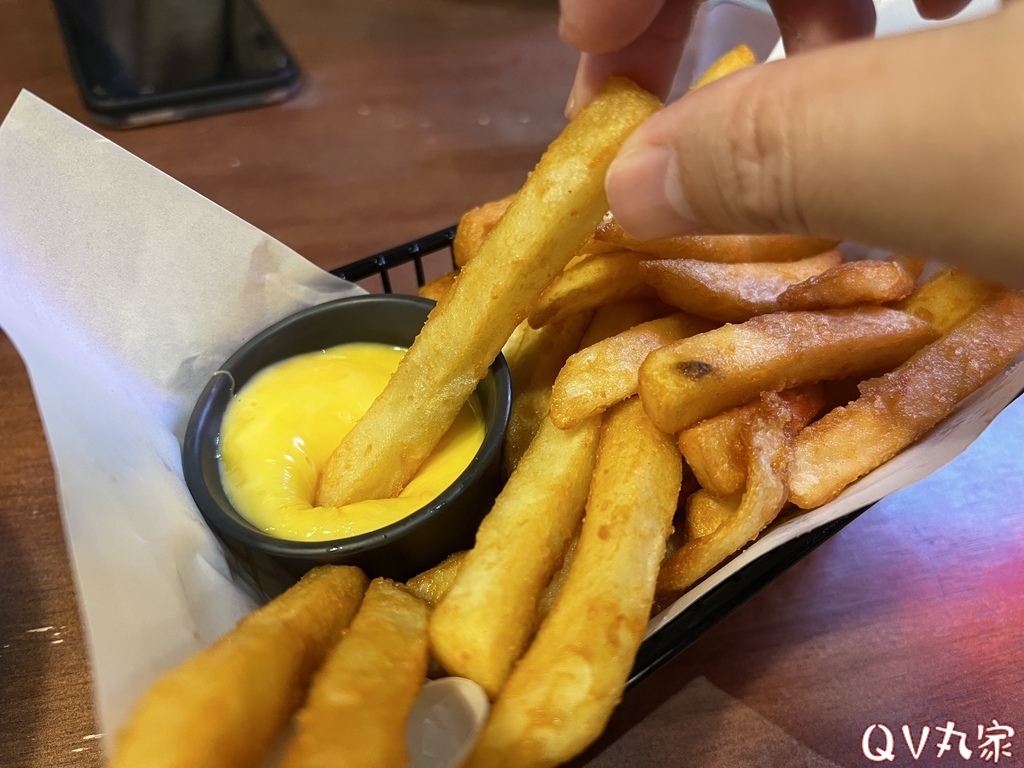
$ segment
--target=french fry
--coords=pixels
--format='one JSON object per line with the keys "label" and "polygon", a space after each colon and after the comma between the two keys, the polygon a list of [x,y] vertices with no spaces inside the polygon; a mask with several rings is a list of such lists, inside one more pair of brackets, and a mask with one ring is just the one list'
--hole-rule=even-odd
{"label": "french fry", "polygon": [[676,596],[709,573],[726,559],[750,542],[777,516],[787,500],[789,464],[792,447],[791,416],[777,394],[767,393],[762,396],[763,407],[758,409],[748,433],[749,447],[748,481],[739,506],[733,514],[726,517],[712,533],[686,542],[665,562],[659,575],[657,588],[660,595]]}
{"label": "french fry", "polygon": [[657,258],[668,259],[695,259],[703,261],[725,263],[780,262],[796,261],[834,249],[839,241],[791,235],[695,235],[674,237],[651,241],[641,241],[627,234],[609,213],[595,232],[595,239],[632,251],[647,253]]}
{"label": "french fry", "polygon": [[841,264],[803,282],[788,288],[778,297],[778,306],[783,309],[794,310],[812,310],[838,308],[869,304],[881,304],[905,298],[913,292],[916,277],[900,264],[893,261],[865,260]]}
{"label": "french fry", "polygon": [[[704,488],[690,495],[686,501],[684,523],[685,534],[684,542],[691,541],[710,535],[720,528],[723,523],[734,515],[739,508],[742,501],[742,491],[723,497],[714,496]],[[744,467],[744,477],[746,473],[746,467]]]}
{"label": "french fry", "polygon": [[649,256],[626,251],[595,254],[567,268],[541,295],[528,317],[531,327],[538,328],[584,311],[592,310],[599,306],[617,301],[642,298],[655,295],[653,290],[644,280],[638,264]]}
{"label": "french fry", "polygon": [[[503,448],[503,465],[506,476],[511,474],[544,417],[548,415],[553,381],[566,359],[576,349],[571,342],[579,336],[569,337],[563,332],[567,326],[576,329],[576,323],[586,318],[589,313],[584,313],[536,330],[524,323],[519,328],[524,328],[513,366],[511,362],[513,393],[523,393],[514,400]],[[657,300],[628,300],[605,305],[596,309],[579,345],[584,348],[631,327],[672,310]],[[562,340],[556,345],[549,343],[552,338]]]}
{"label": "french fry", "polygon": [[468,263],[477,253],[488,235],[508,209],[515,197],[515,193],[501,199],[483,204],[466,212],[460,219],[452,245],[453,256],[456,264],[460,268]]}
{"label": "french fry", "polygon": [[872,375],[881,375],[886,370],[879,370],[873,374],[857,376],[838,380],[821,382],[825,403],[822,412],[827,412],[837,407],[848,404],[860,396],[859,385],[863,379]]}
{"label": "french fry", "polygon": [[469,764],[473,768],[555,766],[581,752],[601,732],[620,697],[646,627],[658,571],[676,506],[682,471],[681,458],[671,439],[654,428],[636,398],[611,408],[602,425],[597,464],[577,549],[566,579],[531,646],[515,668],[492,711]]}
{"label": "french fry", "polygon": [[623,78],[615,78],[607,82],[592,103],[582,109],[550,147],[473,259],[465,265],[455,286],[437,305],[387,386],[330,457],[320,477],[317,505],[337,506],[371,498],[390,498],[402,489],[447,430],[489,366],[534,302],[590,236],[608,207],[602,180],[621,143],[638,125],[661,107],[655,98]]}
{"label": "french fry", "polygon": [[895,370],[860,385],[861,397],[844,407],[833,410],[799,434],[795,440],[791,500],[803,509],[817,507],[833,499],[850,483],[891,458],[942,420],[962,399],[999,374],[1024,347],[1024,295],[1002,291],[990,297],[939,340],[924,348]]}
{"label": "french fry", "polygon": [[446,273],[426,283],[418,289],[417,294],[422,297],[439,301],[443,296],[452,286],[458,277],[459,271],[457,269]]}
{"label": "french fry", "polygon": [[[678,443],[681,453],[702,487],[715,496],[724,497],[742,490],[746,481],[747,467],[749,460],[743,435],[763,404],[760,397],[754,401],[704,420],[679,433]],[[783,391],[779,397],[792,416],[796,433],[802,429],[824,409],[825,399],[821,384],[810,384]]]}
{"label": "french fry", "polygon": [[945,333],[978,307],[988,298],[998,291],[999,287],[960,270],[952,268],[946,268],[936,273],[903,302],[898,303],[896,307],[932,324],[939,333]]}
{"label": "french fry", "polygon": [[748,46],[741,44],[730,50],[713,62],[691,86],[689,90],[694,91],[732,73],[753,65],[756,60],[755,54]]}
{"label": "french fry", "polygon": [[629,300],[607,304],[597,309],[593,314],[593,318],[584,335],[580,346],[582,350],[651,320],[674,313],[674,309],[657,300],[641,299],[643,300]]}
{"label": "french fry", "polygon": [[568,264],[567,268],[572,266],[590,256],[621,251],[623,249],[616,245],[592,238],[584,244],[580,250]]}
{"label": "french fry", "polygon": [[453,583],[466,554],[466,550],[452,554],[436,566],[412,578],[405,584],[408,591],[432,607],[436,605],[445,595]]}
{"label": "french fry", "polygon": [[510,476],[549,412],[550,399],[554,380],[568,357],[578,349],[582,338],[591,320],[591,312],[584,312],[537,330],[528,331],[523,343],[531,348],[530,352],[525,351],[513,378],[513,399],[504,439],[502,463],[506,474]]}
{"label": "french fry", "polygon": [[904,254],[894,254],[889,260],[899,265],[912,276],[915,282],[920,278],[923,273],[926,266],[926,261],[921,258]]}
{"label": "french fry", "polygon": [[345,566],[323,566],[310,572],[295,586],[242,620],[237,627],[214,644],[158,679],[141,699],[127,724],[117,736],[111,764],[115,768],[193,768],[200,765],[222,768],[255,768],[302,701],[311,679],[360,605],[367,579],[359,569]]}
{"label": "french fry", "polygon": [[790,288],[841,264],[844,257],[837,251],[833,250],[793,262],[725,264],[688,259],[645,261],[639,266],[644,279],[664,302],[690,313],[722,322],[741,322],[757,315],[780,310],[779,298]]}
{"label": "french fry", "polygon": [[729,325],[668,345],[651,353],[640,369],[639,390],[645,409],[660,429],[673,434],[728,408],[747,403],[763,391],[777,391],[810,382],[835,379],[891,368],[906,360],[916,350],[937,336],[930,324],[897,310],[875,307],[817,312],[781,312],[759,316],[738,325]]}
{"label": "french fry", "polygon": [[538,600],[562,561],[566,547],[582,516],[595,460],[600,419],[595,417],[570,430],[559,430],[547,418],[478,530],[475,545],[468,553],[450,590],[436,607],[430,622],[430,641],[435,656],[448,672],[477,681],[492,699],[496,697],[536,629]]}
{"label": "french fry", "polygon": [[555,573],[539,599],[537,609],[541,620],[549,613],[552,606],[567,577],[578,546],[579,534],[577,529],[566,547],[561,566]]}
{"label": "french fry", "polygon": [[[510,425],[506,432],[503,461],[506,475],[510,475],[544,416],[548,415],[549,411],[552,378],[556,376],[571,351],[571,345],[561,345],[557,354],[547,352],[551,362],[544,366],[543,396],[535,396],[532,400],[533,405],[529,412],[523,411],[531,420],[510,418]],[[594,312],[578,347],[585,348],[639,324],[671,311],[669,307],[656,300],[628,300],[604,305]],[[517,370],[540,366],[534,358],[545,353],[533,349],[544,350],[547,345],[545,341],[554,331],[568,323],[575,323],[576,319],[571,319],[535,330],[527,325]],[[526,391],[530,384],[525,381],[518,383],[513,373],[513,391]],[[584,319],[587,313],[577,316]]]}
{"label": "french fry", "polygon": [[405,768],[409,759],[405,744],[406,720],[425,679],[428,660],[427,641],[428,606],[401,586],[385,579],[374,579],[367,590],[361,606],[345,636],[334,648],[315,679],[305,704],[297,716],[297,731],[281,762],[281,768]]}
{"label": "french fry", "polygon": [[523,321],[516,328],[502,349],[502,353],[509,368],[513,391],[518,391],[524,386],[537,361],[542,349],[540,332],[531,328],[527,322]]}
{"label": "french fry", "polygon": [[550,417],[559,428],[568,428],[595,414],[601,413],[614,404],[636,394],[638,370],[650,352],[674,341],[710,330],[714,326],[711,322],[682,313],[678,313],[641,324],[614,336],[586,347],[569,358],[555,379],[550,402]]}

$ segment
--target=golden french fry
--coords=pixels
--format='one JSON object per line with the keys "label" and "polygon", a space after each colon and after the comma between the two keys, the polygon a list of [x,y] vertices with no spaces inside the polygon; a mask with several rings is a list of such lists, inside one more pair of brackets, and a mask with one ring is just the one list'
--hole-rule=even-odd
{"label": "golden french fry", "polygon": [[243,619],[232,632],[157,680],[138,703],[127,724],[116,738],[111,765],[115,768],[190,768],[215,765],[221,768],[256,768],[302,701],[310,680],[360,605],[367,579],[359,569],[345,566],[323,566],[312,571],[282,595]]}
{"label": "golden french fry", "polygon": [[741,44],[730,50],[713,62],[691,86],[689,90],[694,91],[727,75],[753,65],[757,61],[754,53],[748,46]]}
{"label": "golden french fry", "polygon": [[599,306],[617,301],[642,298],[655,295],[653,289],[644,282],[639,265],[647,256],[627,251],[594,254],[569,267],[544,291],[529,314],[529,322],[532,327],[539,328],[583,311],[592,310]]}
{"label": "golden french fry", "polygon": [[728,496],[722,497],[715,496],[706,490],[702,489],[690,495],[686,502],[684,523],[685,533],[684,542],[695,540],[711,534],[718,530],[724,522],[736,513],[742,501],[742,492],[736,492]]}
{"label": "golden french fry", "polygon": [[643,279],[654,288],[661,299],[671,305],[696,315],[724,322],[741,322],[757,315],[780,310],[779,298],[790,288],[841,264],[844,257],[837,251],[833,250],[793,262],[725,264],[688,259],[645,261],[640,265]]}
{"label": "golden french fry", "polygon": [[891,261],[899,265],[912,276],[915,282],[920,278],[927,264],[925,259],[904,254],[896,254],[890,257]]}
{"label": "golden french fry", "polygon": [[436,605],[444,596],[450,588],[466,555],[466,551],[460,551],[453,554],[436,566],[410,579],[405,585],[408,591],[432,607]]}
{"label": "golden french fry", "polygon": [[813,310],[839,308],[867,304],[881,304],[905,298],[914,290],[915,276],[898,262],[865,260],[841,264],[803,282],[788,288],[778,297],[778,306],[783,309],[794,310]]}
{"label": "golden french fry", "polygon": [[686,542],[664,563],[658,578],[658,593],[664,595],[677,595],[691,586],[756,537],[778,514],[786,502],[788,491],[788,466],[792,448],[791,415],[776,393],[765,393],[762,397],[763,407],[759,408],[749,428],[749,449],[748,482],[740,503],[735,512],[725,518],[713,533]]}
{"label": "golden french fry", "polygon": [[850,483],[891,458],[942,420],[961,400],[997,375],[1024,347],[1024,296],[1013,292],[997,292],[940,339],[921,350],[894,371],[860,384],[861,397],[844,407],[833,410],[798,435],[794,447],[791,500],[803,509],[813,508],[832,500]]}
{"label": "golden french fry", "polygon": [[527,322],[523,321],[516,328],[502,349],[502,353],[509,368],[513,391],[517,391],[522,388],[536,364],[542,348],[540,341],[543,338],[538,330],[532,329]]}
{"label": "golden french fry", "polygon": [[640,369],[639,390],[644,406],[654,422],[665,432],[675,433],[725,409],[746,403],[763,391],[776,391],[811,382],[845,377],[893,368],[937,335],[929,324],[900,311],[875,307],[817,312],[781,312],[759,316],[738,325],[728,325],[666,346],[651,353]]}
{"label": "golden french fry", "polygon": [[[796,261],[834,249],[839,241],[795,235],[699,235],[680,238],[671,238],[654,243],[646,250],[664,258],[691,258],[700,260],[733,263],[758,262],[783,262]],[[685,241],[682,247],[670,248],[675,240]],[[658,246],[662,243],[666,244],[664,248]]]}
{"label": "golden french fry", "polygon": [[936,273],[904,301],[895,306],[932,324],[939,333],[945,333],[978,307],[988,298],[998,291],[999,287],[960,270],[952,268],[946,268]]}
{"label": "golden french fry", "polygon": [[643,299],[637,299],[607,304],[597,309],[594,313],[593,318],[582,339],[580,349],[584,349],[648,321],[675,313],[674,309],[657,300]]}
{"label": "golden french fry", "polygon": [[607,214],[595,233],[595,239],[627,250],[647,253],[656,258],[673,259],[695,259],[703,261],[726,263],[777,262],[795,261],[822,253],[835,248],[838,241],[790,235],[704,235],[682,236],[650,241],[642,241],[634,238],[624,231],[611,214]]}
{"label": "golden french fry", "polygon": [[501,199],[483,204],[466,212],[460,219],[452,245],[452,249],[455,262],[458,267],[464,266],[476,255],[487,236],[507,210],[515,197],[515,193]]}
{"label": "golden french fry", "polygon": [[439,301],[444,294],[450,289],[458,277],[459,270],[457,269],[446,273],[426,283],[418,289],[417,294],[422,297]]}
{"label": "golden french fry", "polygon": [[604,242],[591,237],[584,245],[567,267],[572,266],[579,261],[594,255],[617,252],[623,249],[612,243]]}
{"label": "golden french fry", "polygon": [[566,547],[562,562],[560,566],[551,579],[538,601],[537,610],[541,620],[549,613],[552,606],[567,577],[578,546],[579,530],[577,530],[572,537]]}
{"label": "golden french fry", "polygon": [[337,644],[316,676],[305,703],[297,718],[297,731],[281,762],[281,768],[405,768],[409,759],[405,744],[406,720],[425,679],[428,660],[427,639],[428,606],[395,582],[376,578],[367,589],[361,607],[341,641]]}
{"label": "golden french fry", "polygon": [[[518,409],[514,403],[505,438],[503,452],[503,465],[506,476],[511,474],[536,431],[541,419],[548,413],[552,381],[568,355],[576,350],[569,344],[557,344],[557,349],[552,349],[551,338],[566,340],[565,334],[560,329],[577,322],[574,318],[535,330],[524,321],[513,336],[520,335],[521,339],[513,357],[508,358],[512,376],[513,393],[533,393],[520,398]],[[657,300],[628,300],[598,307],[586,329],[580,347],[586,347],[631,327],[673,310]],[[534,383],[531,388],[530,378],[537,370]],[[582,313],[577,319],[588,316]]]}
{"label": "golden french fry", "polygon": [[550,401],[550,417],[559,428],[568,428],[593,415],[604,412],[607,408],[635,394],[639,368],[650,352],[674,341],[710,330],[713,326],[712,322],[683,313],[649,321],[582,349],[568,359],[555,380]]}
{"label": "golden french fry", "polygon": [[657,575],[676,506],[682,471],[681,458],[671,439],[654,428],[636,398],[613,407],[604,417],[595,472],[577,549],[567,577],[528,651],[515,667],[499,697],[468,765],[477,768],[554,766],[578,754],[601,732],[621,694],[648,621]]}
{"label": "golden french fry", "polygon": [[[742,490],[744,486],[749,458],[743,436],[762,404],[760,397],[754,401],[704,420],[679,433],[678,444],[682,455],[702,487],[715,496],[724,497]],[[825,397],[820,384],[810,384],[783,391],[779,396],[793,418],[795,432],[801,430],[822,411],[825,405]]]}
{"label": "golden french fry", "polygon": [[385,389],[332,454],[321,475],[316,504],[337,506],[361,500],[392,497],[404,486],[449,427],[505,343],[542,292],[592,234],[607,207],[603,179],[612,160],[625,138],[642,122],[661,107],[657,99],[623,78],[612,78],[589,105],[582,109],[550,147],[474,258],[464,266],[455,287],[437,305]]}
{"label": "golden french fry", "polygon": [[502,462],[506,474],[510,476],[548,414],[553,382],[566,359],[578,349],[582,338],[591,321],[591,312],[587,312],[569,317],[540,329],[528,331],[524,338],[524,351],[513,379],[513,399],[505,435]]}
{"label": "golden french fry", "polygon": [[582,516],[595,460],[600,419],[595,417],[570,430],[559,430],[547,418],[479,528],[474,546],[468,553],[450,590],[437,606],[430,621],[430,639],[433,653],[447,671],[479,683],[492,699],[496,697],[536,629],[538,600],[562,561],[565,549]]}

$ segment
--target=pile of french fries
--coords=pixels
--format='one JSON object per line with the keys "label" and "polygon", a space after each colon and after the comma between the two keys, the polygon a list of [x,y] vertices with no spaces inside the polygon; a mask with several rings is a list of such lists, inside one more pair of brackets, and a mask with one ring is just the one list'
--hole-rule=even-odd
{"label": "pile of french fries", "polygon": [[[555,766],[576,756],[598,737],[620,698],[654,606],[667,604],[749,544],[784,511],[817,508],[928,432],[965,397],[1001,372],[1024,348],[1024,296],[947,268],[921,281],[923,261],[899,257],[886,261],[847,261],[831,241],[795,236],[695,236],[640,243],[604,214],[603,175],[620,141],[657,106],[650,97],[622,81],[614,83],[565,130],[518,194],[465,213],[453,247],[458,269],[423,288],[439,304],[383,396],[336,452],[320,483],[320,498],[328,504],[393,493],[429,443],[443,432],[501,348],[512,371],[514,398],[505,447],[506,485],[478,530],[475,546],[402,585],[366,578],[355,568],[325,566],[241,623],[237,630],[154,685],[119,738],[114,766],[256,766],[297,709],[297,733],[284,752],[283,766],[405,766],[404,721],[428,672],[466,677],[481,685],[494,704],[468,766]],[[714,66],[724,75],[753,58],[739,50]]]}
{"label": "pile of french fries", "polygon": [[[910,258],[847,262],[831,242],[795,237],[692,237],[647,244],[630,241],[609,218],[541,297],[504,350],[516,385],[505,456],[513,473],[479,531],[474,548],[445,566],[445,587],[423,596],[435,605],[429,627],[432,652],[446,671],[478,681],[496,702],[471,766],[548,766],[570,759],[599,735],[624,685],[652,605],[667,605],[755,539],[784,510],[814,509],[921,437],[968,395],[1002,371],[1024,348],[1024,297],[949,268],[918,284],[924,262]],[[493,215],[494,203],[465,214],[469,218]],[[428,573],[414,582],[416,590],[435,583]],[[473,258],[464,239],[458,258]],[[580,337],[578,351],[564,353]]]}

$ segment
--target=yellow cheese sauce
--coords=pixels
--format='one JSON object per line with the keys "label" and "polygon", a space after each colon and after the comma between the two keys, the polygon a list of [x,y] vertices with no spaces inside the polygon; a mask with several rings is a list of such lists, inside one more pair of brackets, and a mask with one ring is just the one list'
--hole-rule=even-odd
{"label": "yellow cheese sauce", "polygon": [[264,532],[282,539],[320,541],[348,537],[379,529],[403,518],[434,500],[464,471],[482,445],[485,421],[475,394],[419,471],[397,498],[365,501],[339,507],[317,507],[314,502],[320,470],[339,443],[382,391],[405,353],[404,349],[373,343],[352,343],[291,358],[257,373],[232,400],[226,411],[220,435],[221,476],[226,492],[236,510]]}

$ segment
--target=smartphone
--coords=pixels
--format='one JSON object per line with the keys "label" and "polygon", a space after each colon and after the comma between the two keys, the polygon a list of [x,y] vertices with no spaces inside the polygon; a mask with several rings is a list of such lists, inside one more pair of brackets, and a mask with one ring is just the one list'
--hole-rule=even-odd
{"label": "smartphone", "polygon": [[71,67],[86,106],[97,121],[113,127],[130,128],[280,102],[295,94],[302,79],[296,62],[252,0],[53,0]]}

